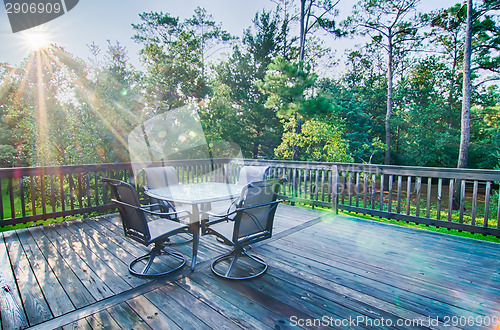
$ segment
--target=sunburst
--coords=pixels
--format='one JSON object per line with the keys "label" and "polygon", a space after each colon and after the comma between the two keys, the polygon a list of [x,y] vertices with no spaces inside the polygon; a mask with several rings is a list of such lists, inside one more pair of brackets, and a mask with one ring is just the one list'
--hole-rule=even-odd
{"label": "sunburst", "polygon": [[21,32],[20,35],[22,39],[23,47],[26,48],[27,52],[39,51],[43,49],[48,47],[52,41],[51,38],[51,34],[46,30],[39,28],[35,28],[27,31]]}

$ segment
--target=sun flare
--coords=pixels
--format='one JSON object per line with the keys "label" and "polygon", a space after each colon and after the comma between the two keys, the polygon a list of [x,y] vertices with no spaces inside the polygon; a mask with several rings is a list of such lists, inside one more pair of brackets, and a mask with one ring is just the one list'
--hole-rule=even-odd
{"label": "sun flare", "polygon": [[29,52],[38,51],[44,48],[48,47],[51,42],[50,38],[50,34],[46,31],[42,30],[34,30],[30,31],[22,32],[23,43]]}

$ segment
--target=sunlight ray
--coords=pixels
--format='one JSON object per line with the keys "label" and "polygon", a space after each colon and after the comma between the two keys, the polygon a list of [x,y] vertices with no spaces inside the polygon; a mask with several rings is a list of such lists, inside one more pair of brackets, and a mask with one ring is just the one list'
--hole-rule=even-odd
{"label": "sunlight ray", "polygon": [[43,59],[40,53],[36,53],[37,73],[37,105],[35,113],[35,116],[37,120],[39,130],[39,134],[37,136],[36,143],[38,154],[37,152],[36,158],[39,162],[39,164],[45,165],[49,165],[49,159],[46,157],[50,157],[50,153],[44,151],[48,148],[49,143],[49,139],[47,117],[47,112],[45,96],[44,79],[43,70],[42,72],[43,64]]}
{"label": "sunlight ray", "polygon": [[[83,98],[83,100],[91,106],[90,108],[94,113],[110,131],[115,137],[119,143],[128,148],[128,142],[112,124],[106,116],[104,111],[102,111],[102,106],[99,102],[99,99],[96,92],[88,89],[79,79],[79,78],[72,74],[72,83],[74,87],[78,89],[77,94]],[[131,111],[125,109],[123,106],[117,107],[122,111],[121,115],[125,117],[128,122],[132,116]],[[64,65],[57,57],[53,55],[49,55],[54,61],[59,66],[63,67]],[[59,51],[55,50],[56,54]]]}

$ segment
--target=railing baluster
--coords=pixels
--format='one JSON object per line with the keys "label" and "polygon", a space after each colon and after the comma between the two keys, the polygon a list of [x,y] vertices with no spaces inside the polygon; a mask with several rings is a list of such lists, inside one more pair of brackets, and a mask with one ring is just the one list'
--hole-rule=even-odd
{"label": "railing baluster", "polygon": [[430,218],[431,199],[432,187],[432,179],[433,178],[429,177],[427,183],[427,194],[426,213],[426,217],[429,218]]}
{"label": "railing baluster", "polygon": [[[74,210],[74,184],[73,175],[71,172],[69,175],[69,180],[70,198],[70,204],[71,210]],[[111,175],[110,177],[112,177]]]}
{"label": "railing baluster", "polygon": [[363,189],[363,207],[365,208],[367,207],[368,183],[368,173],[364,172],[363,175],[363,180],[364,184]]}
{"label": "railing baluster", "polygon": [[393,175],[389,175],[388,190],[388,212],[392,212],[392,208],[393,188]]}
{"label": "railing baluster", "polygon": [[477,206],[478,188],[478,181],[476,180],[474,181],[473,192],[473,197],[471,215],[471,225],[475,225],[477,212]]}
{"label": "railing baluster", "polygon": [[[77,177],[78,181],[78,193],[79,207],[82,208],[83,208],[83,195],[82,178],[82,173],[78,173]],[[122,179],[123,181],[123,178]]]}
{"label": "railing baluster", "polygon": [[420,209],[421,191],[421,183],[422,179],[421,177],[417,177],[416,180],[416,216],[419,217],[420,215]]}
{"label": "railing baluster", "polygon": [[500,229],[500,189],[498,194],[499,196],[498,202],[497,217],[497,229]]}
{"label": "railing baluster", "polygon": [[[24,178],[25,177],[21,176],[19,181],[20,183],[20,188],[21,206],[22,216],[25,217],[26,217],[26,209],[24,191]],[[0,188],[0,192],[1,194],[1,190]]]}
{"label": "railing baluster", "polygon": [[292,191],[292,195],[293,197],[297,197],[297,190],[298,182],[297,184],[298,177],[298,173],[296,168],[294,168],[292,172],[292,185],[291,187]]}
{"label": "railing baluster", "polygon": [[0,220],[3,220],[4,218],[3,198],[3,194],[2,181],[4,179],[0,178]]}
{"label": "railing baluster", "polygon": [[359,192],[360,176],[360,172],[356,172],[356,184],[355,189],[356,195],[356,199],[355,204],[356,202],[356,207],[359,207],[359,198],[360,190]]}
{"label": "railing baluster", "polygon": [[318,200],[319,196],[319,170],[316,170],[315,175],[315,187],[316,185],[315,193],[315,197],[314,197],[316,201]]}
{"label": "railing baluster", "polygon": [[325,172],[324,168],[321,172],[321,185],[322,195],[321,200],[324,201],[325,201]]}
{"label": "railing baluster", "polygon": [[[99,202],[99,192],[98,177],[97,172],[94,172],[94,180],[95,200],[95,204],[96,206],[100,205]],[[142,188],[145,184],[143,181],[143,184],[139,184],[139,186],[142,190]],[[141,178],[142,177],[138,177],[138,182]]]}
{"label": "railing baluster", "polygon": [[449,187],[449,196],[448,215],[448,221],[452,221],[452,215],[453,203],[454,185],[454,180],[450,180]]}
{"label": "railing baluster", "polygon": [[60,190],[61,206],[61,210],[63,211],[63,215],[65,211],[65,201],[64,184],[64,175],[61,173],[59,173]]}
{"label": "railing baluster", "polygon": [[[89,173],[85,173],[85,181],[86,187],[85,192],[86,190],[87,203],[87,207],[91,207],[92,206],[90,190],[90,182]],[[127,173],[126,170],[125,173]]]}
{"label": "railing baluster", "polygon": [[353,193],[352,184],[352,177],[354,173],[352,172],[348,172],[349,174],[348,189],[349,201],[349,205],[352,205],[352,191]]}
{"label": "railing baluster", "polygon": [[47,213],[46,210],[46,206],[45,189],[45,176],[43,172],[40,177],[41,179],[41,192],[42,208],[42,212],[43,214]]}
{"label": "railing baluster", "polygon": [[[332,197],[332,196],[334,188],[333,177],[337,177],[337,170],[335,167],[335,170],[332,170],[328,171],[328,201],[332,203],[335,202],[331,199]],[[334,172],[336,173],[333,173]]]}
{"label": "railing baluster", "polygon": [[484,227],[488,227],[489,209],[490,196],[491,188],[491,183],[489,180],[487,183],[486,181],[485,196],[485,200],[484,217],[484,221],[483,225]]}
{"label": "railing baluster", "polygon": [[460,206],[459,223],[463,223],[464,212],[465,208],[465,195],[466,191],[465,190],[466,186],[466,182],[465,180],[461,180],[460,201]]}
{"label": "railing baluster", "polygon": [[402,177],[400,174],[398,177],[398,185],[397,202],[396,213],[400,214],[401,212],[401,206],[402,188]]}
{"label": "railing baluster", "polygon": [[441,216],[441,210],[442,192],[442,182],[443,182],[442,178],[439,178],[438,181],[437,200],[437,212],[436,219],[439,220],[440,220]]}
{"label": "railing baluster", "polygon": [[332,186],[331,184],[332,194],[332,209],[334,213],[337,213],[338,209],[338,181],[339,183],[338,173],[339,173],[336,167],[331,171],[331,178]]}
{"label": "railing baluster", "polygon": [[14,191],[13,188],[13,179],[11,178],[9,178],[9,180],[7,188],[9,196],[10,202],[11,219],[15,219],[16,218],[15,211]]}
{"label": "railing baluster", "polygon": [[407,194],[406,215],[410,215],[411,197],[411,196],[412,177],[408,176],[407,181]]}
{"label": "railing baluster", "polygon": [[32,215],[36,215],[37,214],[36,211],[36,176],[33,176],[32,175],[30,184],[31,188],[31,197],[32,211]]}
{"label": "railing baluster", "polygon": [[371,209],[375,209],[375,203],[376,185],[376,174],[372,174],[372,178],[371,195],[370,197],[371,201]]}
{"label": "railing baluster", "polygon": [[381,175],[380,180],[380,205],[379,210],[382,211],[383,211],[384,192],[384,175]]}
{"label": "railing baluster", "polygon": [[306,169],[304,169],[304,177],[303,188],[304,194],[302,196],[307,199],[308,194],[307,185],[307,178],[308,178],[307,174],[308,170]]}
{"label": "railing baluster", "polygon": [[54,175],[50,175],[50,184],[51,200],[51,204],[52,212],[55,212],[56,208],[55,203],[55,194],[54,179]]}
{"label": "railing baluster", "polygon": [[347,180],[346,179],[346,173],[344,170],[342,173],[342,184],[340,188],[341,188],[341,193],[342,191],[341,198],[341,204],[345,205],[345,193]]}

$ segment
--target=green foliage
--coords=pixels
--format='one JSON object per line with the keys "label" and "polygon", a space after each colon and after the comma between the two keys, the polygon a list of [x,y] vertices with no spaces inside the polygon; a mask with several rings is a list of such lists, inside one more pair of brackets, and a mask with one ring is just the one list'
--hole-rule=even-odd
{"label": "green foliage", "polygon": [[292,159],[294,146],[300,147],[301,152],[298,160],[307,161],[346,162],[352,162],[353,159],[348,150],[348,142],[342,138],[342,128],[330,122],[316,120],[312,119],[304,122],[300,134],[295,133],[295,129],[297,122],[295,118],[291,118],[290,120],[284,121],[285,131],[284,131],[281,144],[275,149],[275,156],[279,159]]}
{"label": "green foliage", "polygon": [[328,114],[332,108],[331,102],[323,95],[314,90],[318,75],[311,71],[311,66],[300,61],[294,62],[287,61],[283,58],[279,56],[269,65],[269,69],[264,78],[264,81],[258,81],[256,84],[260,90],[268,95],[266,103],[266,107],[274,109],[280,117],[287,118],[298,115],[308,117],[322,116]]}
{"label": "green foliage", "polygon": [[354,51],[349,54],[346,73],[339,80],[327,79],[321,79],[318,88],[331,99],[333,104],[333,114],[342,122],[345,129],[344,136],[349,142],[349,150],[355,162],[368,163],[379,163],[383,161],[383,154],[374,141],[382,141],[384,137],[384,120],[386,108],[386,93],[387,85],[383,69],[378,66],[377,52],[367,51]]}
{"label": "green foliage", "polygon": [[448,88],[447,69],[436,57],[429,57],[416,63],[410,74],[402,83],[397,92],[396,98],[401,110],[397,114],[396,122],[400,132],[398,140],[399,151],[396,156],[399,164],[409,165],[444,167],[451,167],[455,165],[459,145],[460,127],[460,107],[447,105],[447,95],[442,92]]}

